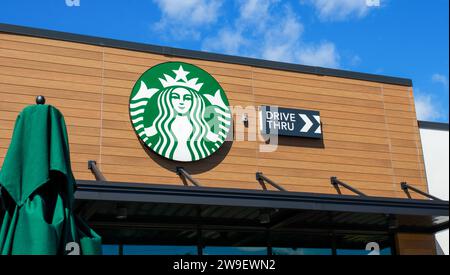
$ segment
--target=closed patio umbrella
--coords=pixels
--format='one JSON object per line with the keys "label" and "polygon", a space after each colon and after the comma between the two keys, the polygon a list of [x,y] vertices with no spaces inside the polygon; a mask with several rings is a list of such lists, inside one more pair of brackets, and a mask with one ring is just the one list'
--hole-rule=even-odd
{"label": "closed patio umbrella", "polygon": [[58,255],[76,253],[85,254],[101,254],[101,238],[75,215],[72,208],[74,201],[75,180],[72,173],[69,154],[69,145],[64,117],[54,106],[41,104],[26,107],[19,115],[16,121],[12,138],[0,174],[1,199],[4,210],[0,231],[0,254],[6,255],[17,254],[31,254]]}

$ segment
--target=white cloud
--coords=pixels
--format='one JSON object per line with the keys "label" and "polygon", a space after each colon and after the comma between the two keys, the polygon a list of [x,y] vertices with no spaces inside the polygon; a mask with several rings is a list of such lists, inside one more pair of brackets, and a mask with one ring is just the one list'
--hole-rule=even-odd
{"label": "white cloud", "polygon": [[444,75],[436,73],[432,75],[432,82],[435,83],[439,83],[445,86],[446,88],[448,85],[448,78]]}
{"label": "white cloud", "polygon": [[237,21],[238,28],[243,28],[252,26],[256,26],[260,31],[262,27],[263,28],[270,19],[270,8],[276,3],[280,0],[238,0],[239,9],[239,13],[240,17]]}
{"label": "white cloud", "polygon": [[415,99],[416,114],[418,119],[418,120],[433,121],[443,118],[443,114],[440,110],[440,107],[436,105],[433,101],[431,96],[429,95],[418,95]]}
{"label": "white cloud", "polygon": [[273,60],[294,62],[294,50],[298,46],[301,35],[303,31],[303,26],[299,20],[287,5],[281,7],[277,6],[279,0],[241,0],[237,2],[239,6],[239,17],[235,19],[232,26],[226,26],[219,30],[217,34],[206,38],[202,46],[203,50],[220,52],[224,52],[230,54],[237,54],[268,59]]}
{"label": "white cloud", "polygon": [[171,37],[181,39],[188,37],[196,39],[200,37],[200,31],[195,28],[200,26],[204,27],[205,25],[215,23],[218,17],[220,9],[223,3],[223,0],[162,0],[153,0],[161,11],[161,19],[154,26],[155,29],[163,34],[167,34]]}
{"label": "white cloud", "polygon": [[247,43],[247,40],[245,39],[240,31],[233,30],[229,28],[225,28],[220,30],[216,36],[206,38],[203,42],[203,47],[202,45],[203,50],[208,51],[222,52],[226,54],[230,54],[234,55],[239,54],[242,47],[244,45]]}
{"label": "white cloud", "polygon": [[351,55],[349,62],[350,66],[355,67],[359,66],[361,64],[362,60],[360,56],[358,55],[353,55],[352,57]]}
{"label": "white cloud", "polygon": [[340,57],[336,50],[335,44],[328,42],[324,42],[318,45],[306,47],[300,50],[299,59],[302,64],[315,66],[336,68],[339,67],[339,61]]}
{"label": "white cloud", "polygon": [[182,22],[196,25],[201,24],[215,22],[217,18],[218,11],[222,4],[222,1],[216,0],[206,1],[208,0],[185,0],[181,1],[177,0],[154,0],[162,12],[163,18],[170,20],[180,21]]}
{"label": "white cloud", "polygon": [[264,31],[264,41],[261,56],[266,59],[280,61],[295,62],[295,51],[300,47],[300,39],[302,35],[304,27],[299,20],[291,10],[287,9],[282,17]]}
{"label": "white cloud", "polygon": [[303,3],[307,3],[312,4],[315,8],[320,19],[328,21],[335,21],[344,20],[350,18],[350,17],[361,18],[367,15],[370,9],[372,9],[375,7],[368,5],[367,0],[304,0]]}
{"label": "white cloud", "polygon": [[203,50],[237,55],[241,55],[271,60],[312,65],[335,68],[339,67],[339,55],[335,45],[330,42],[326,42],[317,44],[309,42],[305,42],[303,37],[304,27],[299,17],[293,10],[289,4],[285,4],[278,0],[238,0],[239,15],[229,26],[225,26],[215,34],[204,39],[202,46]]}

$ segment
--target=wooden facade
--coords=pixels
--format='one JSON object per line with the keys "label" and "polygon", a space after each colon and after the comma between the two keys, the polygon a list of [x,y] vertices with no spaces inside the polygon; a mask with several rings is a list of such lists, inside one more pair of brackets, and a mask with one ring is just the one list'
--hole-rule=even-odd
{"label": "wooden facade", "polygon": [[[301,138],[280,138],[278,148],[273,152],[259,152],[263,141],[247,139],[257,130],[255,116],[250,116],[250,126],[245,129],[247,140],[228,143],[212,156],[199,162],[183,165],[203,186],[250,189],[261,189],[261,185],[255,180],[255,172],[260,171],[289,191],[324,193],[337,193],[330,183],[330,177],[335,176],[369,195],[388,197],[407,197],[400,187],[400,182],[405,181],[425,191],[427,187],[421,145],[414,104],[412,87],[368,81],[278,70],[244,65],[183,58],[122,49],[12,34],[0,33],[0,167],[7,151],[17,115],[26,106],[34,103],[36,95],[44,95],[48,103],[58,108],[64,115],[68,126],[72,165],[76,179],[92,180],[95,176],[87,169],[87,160],[95,160],[108,181],[134,182],[181,185],[183,181],[175,173],[175,167],[180,165],[159,157],[142,147],[131,126],[128,109],[129,96],[134,83],[145,70],[159,63],[167,61],[181,61],[194,64],[207,71],[217,79],[224,89],[232,106],[252,107],[262,105],[271,105],[320,111],[323,128],[323,140],[313,140]],[[235,114],[234,122],[235,132],[241,125],[239,114]]]}
{"label": "wooden facade", "polygon": [[408,234],[404,233],[402,234],[397,234],[396,239],[396,246],[398,254],[403,255],[436,255],[436,244],[435,239],[433,235],[419,234]]}

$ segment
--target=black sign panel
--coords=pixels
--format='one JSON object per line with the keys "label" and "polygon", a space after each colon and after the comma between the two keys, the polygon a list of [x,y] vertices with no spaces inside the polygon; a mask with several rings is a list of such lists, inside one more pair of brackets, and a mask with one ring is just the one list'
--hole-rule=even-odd
{"label": "black sign panel", "polygon": [[260,124],[262,133],[268,135],[291,136],[314,138],[322,138],[322,132],[320,118],[320,114],[318,111],[304,110],[299,109],[283,108],[275,106],[260,106]]}

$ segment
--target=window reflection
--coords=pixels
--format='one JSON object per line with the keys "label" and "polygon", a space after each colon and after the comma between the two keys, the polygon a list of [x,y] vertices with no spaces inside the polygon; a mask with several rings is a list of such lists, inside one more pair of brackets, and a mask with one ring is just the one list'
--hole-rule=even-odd
{"label": "window reflection", "polygon": [[119,255],[119,245],[102,245],[102,255]]}
{"label": "window reflection", "polygon": [[[337,255],[369,255],[370,251],[363,249],[337,249]],[[380,249],[379,254],[380,255],[392,255],[391,248],[383,248],[385,249]]]}
{"label": "window reflection", "polygon": [[203,255],[267,255],[268,251],[267,247],[237,247],[217,246],[219,247],[212,246],[208,246],[210,247],[205,247],[203,250]]}
{"label": "window reflection", "polygon": [[123,254],[126,255],[197,255],[197,246],[176,246],[154,245],[123,245]]}
{"label": "window reflection", "polygon": [[336,252],[337,255],[392,255],[391,245],[391,241],[388,235],[378,234],[371,235],[359,234],[340,234],[335,237],[337,249]]}
{"label": "window reflection", "polygon": [[330,248],[291,248],[273,247],[272,250],[272,254],[275,255],[332,255],[332,249]]}
{"label": "window reflection", "polygon": [[257,231],[205,230],[200,232],[202,244],[199,244],[192,234],[184,235],[179,234],[176,239],[171,232],[172,239],[162,237],[161,230],[158,235],[159,239],[143,239],[140,246],[136,240],[131,244],[118,245],[114,244],[102,245],[103,255],[198,255],[199,251],[204,255],[322,255],[390,255],[394,254],[392,237],[387,234],[368,234],[340,233],[336,234],[328,233],[294,232],[281,231],[277,232]]}
{"label": "window reflection", "polygon": [[332,246],[332,239],[331,234],[316,234],[309,232],[271,232],[270,237],[270,243],[273,245],[272,252],[273,255],[333,255]]}

